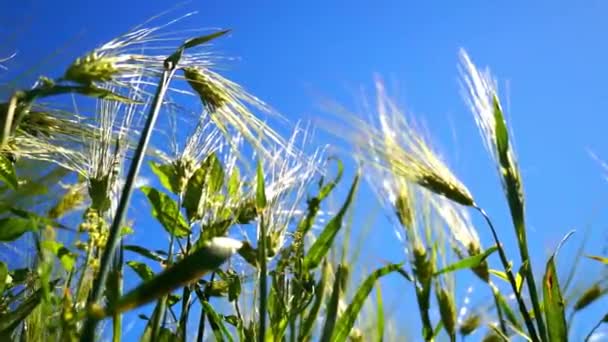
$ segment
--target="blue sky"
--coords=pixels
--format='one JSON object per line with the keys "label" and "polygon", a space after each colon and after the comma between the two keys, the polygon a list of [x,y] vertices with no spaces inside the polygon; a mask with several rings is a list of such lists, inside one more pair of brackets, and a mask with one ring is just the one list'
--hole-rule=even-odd
{"label": "blue sky", "polygon": [[[567,267],[585,228],[591,224],[593,237],[588,249],[591,254],[600,254],[607,241],[605,199],[608,195],[608,188],[602,167],[588,155],[589,150],[608,160],[608,142],[606,135],[608,99],[605,81],[608,77],[608,49],[606,45],[608,3],[604,1],[553,1],[469,2],[375,1],[313,1],[281,1],[244,2],[236,1],[193,1],[183,10],[198,10],[200,14],[188,22],[188,26],[232,28],[230,36],[217,43],[217,51],[239,59],[227,63],[227,74],[292,120],[322,118],[327,114],[319,109],[319,98],[331,98],[353,109],[357,103],[356,92],[363,86],[371,92],[374,73],[382,75],[405,108],[424,121],[437,146],[455,171],[497,223],[498,229],[509,245],[513,243],[510,221],[493,165],[484,150],[473,120],[460,95],[457,64],[459,47],[465,48],[479,67],[489,65],[498,79],[518,155],[526,192],[529,235],[535,268],[540,271],[548,254],[569,229],[578,229],[578,233],[564,249],[559,261],[559,266]],[[15,68],[31,66],[41,62],[62,46],[56,60],[68,62],[82,52],[123,32],[153,15],[167,9],[167,1],[44,1],[28,0],[1,5],[0,58],[16,48],[19,52]],[[376,222],[368,249],[369,268],[383,260],[399,260],[399,247],[385,221]],[[363,188],[357,208],[378,213],[368,191]],[[579,326],[584,332],[600,317],[600,311],[594,309]],[[599,269],[586,261],[581,272],[593,272]],[[319,134],[320,143],[333,142],[332,138]],[[485,243],[490,244],[488,233],[481,233]],[[17,31],[16,40],[9,35]]]}

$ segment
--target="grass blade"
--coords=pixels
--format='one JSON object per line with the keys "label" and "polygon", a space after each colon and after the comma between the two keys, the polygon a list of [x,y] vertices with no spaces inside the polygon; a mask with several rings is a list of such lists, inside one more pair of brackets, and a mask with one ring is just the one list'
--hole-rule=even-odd
{"label": "grass blade", "polygon": [[0,219],[0,242],[8,242],[16,240],[24,234],[28,232],[37,230],[37,227],[32,220],[18,217],[7,217],[9,218]]}
{"label": "grass blade", "polygon": [[187,216],[190,222],[200,218],[201,214],[200,212],[201,202],[206,197],[214,195],[220,191],[223,185],[224,179],[224,171],[222,166],[216,155],[212,152],[205,160],[199,168],[194,173],[187,182],[186,189],[184,196],[184,201],[182,206],[186,209]]}
{"label": "grass blade", "polygon": [[564,237],[547,263],[545,274],[543,278],[543,286],[544,308],[548,332],[549,341],[568,341],[568,330],[565,312],[565,305],[558,279],[558,276],[556,268],[555,259],[559,250],[563,244],[573,233],[573,230]]}
{"label": "grass blade", "polygon": [[343,173],[343,163],[338,159],[334,159],[337,164],[337,172],[335,177],[330,181],[327,184],[323,185],[323,179],[318,183],[321,188],[317,196],[313,197],[308,200],[308,209],[305,217],[298,223],[297,230],[298,235],[302,237],[306,235],[310,230],[312,226],[320,208],[320,204],[333,190],[340,181],[342,177]]}
{"label": "grass blade", "polygon": [[126,250],[136,253],[151,260],[158,262],[163,262],[165,259],[161,253],[166,253],[163,251],[151,251],[143,247],[135,245],[126,245],[123,247],[125,251]]}
{"label": "grass blade", "polygon": [[6,286],[6,282],[8,275],[9,277],[8,268],[4,262],[0,262],[0,298],[1,298],[4,292],[4,290]]}
{"label": "grass blade", "polygon": [[23,322],[30,313],[40,304],[42,297],[42,289],[39,289],[24,301],[14,310],[6,314],[0,316],[0,338],[10,340],[10,336],[15,328],[22,322]]}
{"label": "grass blade", "polygon": [[554,257],[552,255],[547,263],[545,274],[543,280],[544,310],[545,312],[549,341],[567,341],[568,335],[565,314],[564,304],[558,280]]}
{"label": "grass blade", "polygon": [[12,189],[15,190],[18,186],[18,182],[16,174],[13,163],[9,159],[3,155],[0,155],[0,179]]}
{"label": "grass blade", "polygon": [[151,268],[147,265],[143,263],[134,261],[128,261],[127,264],[142,280],[147,281],[153,278],[154,277],[154,273]]}
{"label": "grass blade", "polygon": [[267,203],[266,195],[265,190],[264,175],[262,165],[260,161],[258,161],[257,166],[257,173],[256,180],[257,178],[256,197],[256,205],[258,209],[262,209],[266,207]]}
{"label": "grass blade", "polygon": [[162,225],[167,232],[177,237],[184,237],[188,236],[190,232],[188,224],[179,211],[178,204],[167,195],[151,187],[146,186],[141,188],[152,207],[152,214]]}
{"label": "grass blade", "polygon": [[228,238],[214,238],[205,246],[188,255],[183,259],[177,262],[161,273],[146,281],[119,299],[116,306],[108,308],[105,314],[106,316],[115,312],[124,312],[140,306],[163,296],[184,285],[197,280],[204,275],[214,270],[220,266],[232,256],[241,245],[240,241],[235,240]]}
{"label": "grass blade", "polygon": [[318,266],[331,247],[334,239],[342,226],[342,220],[352,201],[358,185],[359,179],[359,175],[356,175],[351,186],[346,200],[336,216],[333,217],[328,223],[322,232],[312,245],[304,259],[304,266],[308,269],[312,269]]}
{"label": "grass blade", "polygon": [[343,265],[338,265],[335,275],[333,290],[326,311],[326,318],[322,334],[320,341],[324,342],[328,341],[332,341],[331,339],[337,319],[339,302],[345,290],[348,277],[348,267]]}
{"label": "grass blade", "polygon": [[336,324],[331,341],[345,341],[347,338],[365,301],[378,279],[386,275],[396,271],[401,268],[402,264],[390,264],[378,269],[368,276],[358,289],[353,299],[345,311],[341,316]]}
{"label": "grass blade", "polygon": [[163,164],[152,162],[150,162],[150,166],[153,172],[157,177],[164,188],[170,191],[174,194],[179,194],[178,177],[176,173],[174,165],[170,164]]}
{"label": "grass blade", "polygon": [[470,269],[474,268],[478,266],[488,257],[498,249],[496,246],[493,246],[484,251],[485,252],[470,257],[464,258],[436,272],[435,272],[433,276],[437,276],[441,274],[453,272],[459,270],[466,269]]}
{"label": "grass blade", "polygon": [[606,265],[608,265],[608,257],[604,257],[592,255],[587,255],[586,257],[600,262]]}
{"label": "grass blade", "polygon": [[184,43],[182,47],[185,49],[188,49],[210,41],[220,37],[231,31],[230,29],[224,29],[226,30],[221,30],[208,35],[206,35],[194,38],[189,39]]}
{"label": "grass blade", "polygon": [[377,291],[377,294],[376,299],[377,303],[376,308],[376,312],[378,316],[377,318],[377,322],[376,327],[378,336],[377,337],[377,341],[381,342],[383,341],[385,324],[384,315],[383,302],[380,283],[379,285],[378,283],[376,287]]}
{"label": "grass blade", "polygon": [[312,306],[303,324],[299,334],[299,341],[306,341],[311,333],[313,326],[317,319],[324,298],[327,281],[329,274],[329,265],[327,261],[325,261],[322,268],[321,277],[315,288],[315,298]]}
{"label": "grass blade", "polygon": [[215,336],[217,341],[223,341],[225,340],[223,336],[225,336],[228,341],[234,341],[230,333],[225,326],[220,316],[207,301],[200,301],[206,313]]}

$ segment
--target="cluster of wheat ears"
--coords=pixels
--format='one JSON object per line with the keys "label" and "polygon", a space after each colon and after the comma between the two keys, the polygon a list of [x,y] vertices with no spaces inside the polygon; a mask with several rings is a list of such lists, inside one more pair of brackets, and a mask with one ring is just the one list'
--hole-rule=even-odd
{"label": "cluster of wheat ears", "polygon": [[[474,336],[485,341],[520,339],[534,341],[564,341],[574,336],[570,328],[576,313],[601,300],[608,288],[605,272],[584,290],[570,291],[571,278],[559,279],[555,264],[559,245],[543,267],[530,264],[522,178],[506,124],[495,80],[488,70],[479,70],[464,50],[460,52],[462,88],[488,152],[494,160],[511,215],[519,256],[507,256],[500,237],[513,232],[497,231],[481,205],[384,90],[382,82],[376,82],[375,105],[369,118],[336,109],[338,122],[359,168],[340,207],[330,208],[326,201],[342,179],[343,165],[322,146],[311,151],[310,126],[298,123],[286,139],[267,124],[266,116],[281,118],[267,105],[216,71],[220,58],[210,50],[210,43],[229,31],[171,30],[175,22],[188,20],[189,14],[166,23],[166,15],[154,18],[71,62],[59,78],[41,76],[30,88],[14,89],[0,102],[0,251],[0,339],[21,341],[121,339],[125,332],[122,317],[136,311],[141,341],[261,340],[284,341],[404,340],[406,327],[397,324],[398,318],[384,315],[379,279],[389,274],[398,275],[400,287],[411,287],[413,296],[402,305],[417,307],[422,329],[412,336],[428,341]],[[348,236],[341,234],[361,177],[370,185],[390,217],[405,251],[401,259],[367,273],[344,257]],[[487,287],[489,302],[481,308],[458,308],[454,272],[469,271]],[[154,249],[142,236],[162,227],[168,239],[164,249]],[[149,201],[144,211],[129,204],[134,191]],[[479,240],[478,229],[487,229],[494,240],[486,247]],[[608,323],[608,312],[586,335],[589,340],[602,323]],[[486,227],[474,227],[470,214],[480,215]],[[147,214],[159,222],[158,227],[142,225]],[[139,284],[123,289],[124,274]],[[156,177],[142,185],[144,171]],[[375,287],[379,291],[374,302],[369,296]],[[363,281],[352,283],[357,269]],[[607,265],[607,257],[590,257]]]}

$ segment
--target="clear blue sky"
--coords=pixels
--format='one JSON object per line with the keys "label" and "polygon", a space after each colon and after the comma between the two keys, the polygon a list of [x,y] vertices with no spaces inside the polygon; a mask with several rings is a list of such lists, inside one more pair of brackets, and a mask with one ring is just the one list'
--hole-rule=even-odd
{"label": "clear blue sky", "polygon": [[[586,226],[592,223],[593,239],[589,247],[589,253],[600,254],[607,241],[606,224],[606,201],[608,189],[601,167],[587,154],[590,149],[601,158],[608,159],[608,141],[606,137],[608,98],[608,51],[606,40],[608,29],[608,1],[574,1],[447,2],[397,1],[313,1],[263,1],[255,4],[243,1],[194,1],[183,10],[199,10],[200,14],[188,23],[192,26],[232,28],[231,35],[217,44],[217,49],[225,55],[239,57],[238,61],[230,62],[228,75],[293,120],[323,117],[323,112],[318,110],[318,94],[352,106],[356,105],[355,90],[364,85],[371,90],[373,73],[378,73],[395,86],[391,89],[414,114],[423,119],[445,158],[497,223],[501,235],[512,243],[512,229],[495,171],[483,148],[473,120],[460,95],[457,65],[459,47],[465,48],[479,66],[489,65],[499,80],[520,163],[526,192],[530,242],[536,269],[540,270],[548,253],[569,229],[577,228],[579,232],[564,249],[558,264],[567,266]],[[17,66],[28,66],[40,62],[59,47],[67,47],[58,54],[66,63],[83,51],[109,39],[167,8],[166,1],[66,1],[46,1],[26,0],[0,4],[0,37],[5,45],[0,48],[0,57],[18,48]],[[397,260],[400,256],[390,228],[382,221],[378,221],[371,240],[368,267],[384,259]],[[361,212],[370,207],[370,197],[362,195],[358,207]],[[595,322],[601,313],[594,309],[588,319]],[[599,270],[588,263],[583,269],[588,272]],[[579,324],[585,332],[592,322]],[[481,233],[485,243],[489,245],[488,234]],[[16,32],[16,40],[5,39]]]}

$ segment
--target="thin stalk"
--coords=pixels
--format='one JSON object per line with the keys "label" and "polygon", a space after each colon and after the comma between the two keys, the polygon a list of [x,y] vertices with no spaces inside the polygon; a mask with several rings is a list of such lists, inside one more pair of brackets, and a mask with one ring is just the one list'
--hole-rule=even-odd
{"label": "thin stalk", "polygon": [[521,222],[516,229],[520,236],[518,239],[520,255],[522,262],[529,262],[524,272],[527,285],[533,307],[535,317],[541,338],[546,339],[547,335],[545,324],[543,318],[543,314],[540,306],[540,302],[534,277],[532,264],[529,255],[526,232],[525,227],[523,222]]}
{"label": "thin stalk", "polygon": [[75,298],[74,307],[75,309],[82,294],[84,283],[87,273],[87,271],[92,260],[93,252],[93,243],[90,239],[87,245],[87,255],[86,255],[84,267],[79,277],[78,284],[77,283]]}
{"label": "thin stalk", "polygon": [[[176,71],[176,63],[165,63],[165,69],[162,75],[153,100],[153,105],[151,108],[131,164],[112,225],[110,229],[107,244],[101,259],[99,275],[93,285],[92,295],[89,301],[89,305],[99,302],[103,293],[103,287],[107,278],[112,258],[117,247],[120,236],[120,229],[124,220],[133,190],[136,179],[144,159],[145,153],[151,137],[153,128],[160,112],[161,107],[171,79]],[[92,317],[88,317],[83,328],[82,341],[93,341],[98,320]]]}
{"label": "thin stalk", "polygon": [[539,339],[534,325],[522,297],[518,290],[515,278],[512,272],[505,252],[499,239],[495,229],[489,217],[483,209],[477,206],[475,207],[482,215],[490,228],[492,234],[495,241],[501,262],[518,303],[519,309],[523,317],[532,341],[540,341]]}
{"label": "thin stalk", "polygon": [[[122,313],[116,313],[112,316],[113,324],[113,335],[112,342],[120,342],[122,334]],[[118,296],[119,298],[122,294],[123,279],[122,275],[123,255],[123,251],[121,246],[121,250],[117,250],[117,260],[115,266],[120,268],[119,274],[118,285]]]}
{"label": "thin stalk", "polygon": [[196,342],[203,342],[204,333],[205,329],[205,311],[204,307],[201,306],[201,309],[199,323]]}
{"label": "thin stalk", "polygon": [[585,338],[585,342],[589,341],[597,329],[607,320],[608,314],[607,314],[598,322],[588,334]]}
{"label": "thin stalk", "polygon": [[191,291],[189,286],[185,286],[183,290],[182,301],[182,309],[179,321],[179,330],[181,335],[182,341],[187,341],[186,337],[187,335],[187,325],[190,309],[189,302]]}
{"label": "thin stalk", "polygon": [[430,291],[425,291],[421,289],[416,288],[415,291],[418,305],[423,327],[423,337],[425,341],[432,341],[433,331],[434,330],[430,319],[428,302],[429,302],[428,296],[430,295]]}
{"label": "thin stalk", "polygon": [[266,322],[267,300],[267,275],[266,252],[266,229],[263,215],[261,215],[260,224],[260,234],[258,238],[258,247],[259,245],[258,257],[260,265],[260,282],[259,289],[260,293],[259,318],[260,320],[259,325],[259,335],[258,337],[260,342],[264,342],[266,334]]}
{"label": "thin stalk", "polygon": [[501,307],[498,296],[499,294],[498,289],[493,285],[491,281],[488,283],[491,288],[491,289],[495,303],[496,308],[499,319],[500,326],[502,334],[508,335],[506,325]]}
{"label": "thin stalk", "polygon": [[160,330],[161,324],[165,324],[166,314],[166,310],[167,296],[162,296],[157,303],[158,310],[158,314],[153,317],[154,319],[152,323],[151,334],[151,341],[156,341],[156,339]]}
{"label": "thin stalk", "polygon": [[[159,314],[154,317],[154,321],[152,322],[151,337],[152,341],[155,341],[158,333],[160,331],[160,327],[165,325],[167,317],[166,313],[166,309],[168,297],[167,295],[163,296],[157,301],[157,305],[159,309]],[[175,240],[175,235],[171,235],[169,247],[168,254],[165,267],[167,268],[171,267],[172,263],[173,251]],[[181,196],[179,196],[177,206],[179,209],[181,206]],[[173,221],[177,222],[179,211],[177,211]]]}
{"label": "thin stalk", "polygon": [[9,100],[8,109],[3,119],[3,125],[1,133],[2,135],[0,139],[0,146],[3,146],[7,142],[12,130],[13,120],[18,103],[19,98],[18,93],[14,93]]}
{"label": "thin stalk", "polygon": [[291,319],[289,324],[290,328],[290,342],[296,342],[297,333],[296,328],[296,322],[295,318],[293,319]]}
{"label": "thin stalk", "polygon": [[[178,328],[181,334],[182,341],[186,341],[187,331],[187,327],[188,319],[190,311],[189,301],[191,292],[190,286],[186,285],[183,289],[182,298],[182,308],[180,316]],[[191,243],[190,236],[188,236],[187,247],[187,252],[189,252],[191,247]]]}

